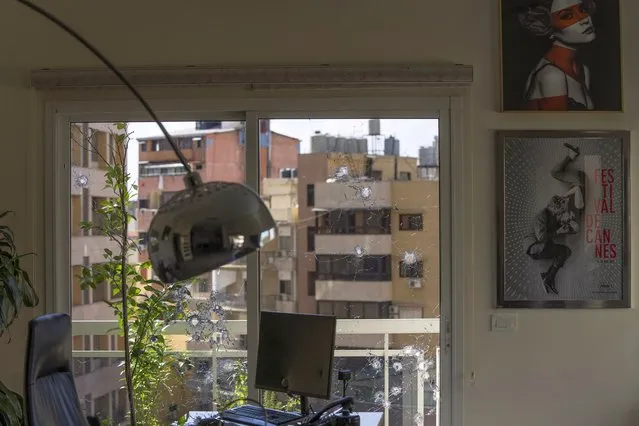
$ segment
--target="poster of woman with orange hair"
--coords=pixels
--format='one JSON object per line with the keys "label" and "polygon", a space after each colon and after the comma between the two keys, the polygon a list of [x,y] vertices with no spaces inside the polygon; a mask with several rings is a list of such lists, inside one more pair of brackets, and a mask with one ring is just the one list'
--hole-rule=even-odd
{"label": "poster of woman with orange hair", "polygon": [[619,0],[501,0],[502,107],[504,111],[622,111],[622,81]]}

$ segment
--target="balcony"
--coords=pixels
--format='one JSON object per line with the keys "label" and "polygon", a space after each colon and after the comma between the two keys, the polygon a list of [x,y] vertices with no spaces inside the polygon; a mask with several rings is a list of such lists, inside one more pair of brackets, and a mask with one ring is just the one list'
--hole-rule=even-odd
{"label": "balcony", "polygon": [[[387,235],[391,234],[390,223],[389,219],[389,225],[385,227],[383,226],[342,226],[338,225],[328,226],[319,226],[317,229],[317,234],[328,235]],[[361,218],[365,221],[364,217]]]}
{"label": "balcony", "polygon": [[392,300],[392,280],[385,281],[343,280],[335,279],[327,280],[318,275],[316,282],[316,294],[315,296],[317,300],[345,301],[351,301],[355,300],[363,302],[384,302]]}
{"label": "balcony", "polygon": [[354,248],[358,246],[363,248],[365,254],[370,255],[387,255],[392,253],[392,239],[391,235],[336,234],[318,234],[315,235],[315,253],[320,255],[323,254],[342,254],[349,255],[353,254]]}
{"label": "balcony", "polygon": [[275,311],[280,312],[293,313],[297,311],[295,301],[289,300],[283,300],[277,299],[275,305]]}
{"label": "balcony", "polygon": [[[336,341],[346,341],[355,336],[365,336],[381,343],[375,347],[352,349],[340,348],[335,350],[335,361],[337,365],[349,359],[353,361],[362,360],[365,370],[379,367],[380,379],[380,392],[375,392],[375,400],[359,400],[358,405],[367,411],[383,413],[384,426],[429,426],[439,424],[439,386],[440,380],[439,347],[427,351],[410,346],[402,348],[391,345],[391,336],[425,336],[438,335],[440,331],[439,319],[435,318],[419,319],[367,320],[337,320]],[[192,359],[203,359],[211,362],[212,388],[213,395],[221,390],[214,384],[226,381],[224,377],[217,377],[225,371],[217,366],[228,360],[244,359],[248,356],[245,349],[216,347],[209,350],[197,345],[186,345],[188,348],[176,348],[180,353],[184,353]],[[73,320],[73,336],[90,335],[118,334],[118,321],[79,321]],[[227,320],[225,324],[226,329],[232,337],[239,338],[247,335],[247,322],[240,320]],[[80,358],[123,357],[123,351],[99,351],[73,351],[73,357]],[[185,321],[168,326],[164,333],[170,336],[187,336],[187,327]],[[433,361],[433,374],[421,367],[425,362]],[[338,382],[333,383],[335,392],[340,393]],[[401,395],[396,394],[397,383],[403,391]],[[379,403],[377,393],[383,400],[389,403]],[[211,411],[216,408],[211,397]],[[399,363],[402,369],[394,367]],[[117,372],[114,377],[119,379]],[[429,415],[432,409],[434,413]]]}
{"label": "balcony", "polygon": [[261,194],[268,197],[271,196],[296,196],[297,192],[297,186],[298,178],[267,178],[263,179],[261,189]]}
{"label": "balcony", "polygon": [[[271,251],[269,252],[263,252],[262,256],[263,262],[263,267],[267,267],[270,269],[274,268],[280,271],[294,271],[296,263],[294,257],[286,251]],[[286,255],[281,255],[286,252]]]}
{"label": "balcony", "polygon": [[88,319],[107,320],[115,319],[116,317],[113,308],[103,301],[102,301],[80,305],[76,305],[72,307],[72,318],[82,320]]}
{"label": "balcony", "polygon": [[119,247],[116,241],[113,241],[109,236],[72,236],[71,263],[72,266],[83,265],[85,256],[89,256],[89,263],[100,263],[104,262],[104,249],[107,248],[115,252],[119,251]]}
{"label": "balcony", "polygon": [[315,184],[315,207],[321,209],[360,209],[373,207],[377,209],[382,208],[392,208],[391,181],[351,181],[349,182],[342,182],[320,183]]}
{"label": "balcony", "polygon": [[[83,396],[89,394],[96,396],[104,395],[119,389],[122,385],[122,369],[119,365],[119,362],[108,362],[114,357],[104,356],[86,357],[83,361],[92,364],[92,371],[86,374],[80,375],[74,377],[78,395]],[[113,321],[114,326],[117,327],[117,321]],[[106,352],[110,353],[110,351],[96,351],[99,352]],[[119,358],[124,357],[121,354]]]}
{"label": "balcony", "polygon": [[71,196],[81,196],[84,188],[76,180],[83,176],[87,177],[87,188],[90,195],[94,197],[107,198],[113,197],[114,195],[113,189],[105,187],[106,185],[105,171],[95,168],[87,168],[72,166],[71,181]]}
{"label": "balcony", "polygon": [[297,208],[290,207],[288,208],[270,208],[270,211],[273,217],[276,222],[293,222],[297,220]]}
{"label": "balcony", "polygon": [[[168,150],[152,151],[141,151],[139,154],[139,161],[158,162],[172,162],[176,161],[176,155],[173,150],[167,149]],[[183,148],[180,150],[188,162],[197,160],[202,157],[200,154],[196,160],[194,154],[194,150],[190,148]]]}

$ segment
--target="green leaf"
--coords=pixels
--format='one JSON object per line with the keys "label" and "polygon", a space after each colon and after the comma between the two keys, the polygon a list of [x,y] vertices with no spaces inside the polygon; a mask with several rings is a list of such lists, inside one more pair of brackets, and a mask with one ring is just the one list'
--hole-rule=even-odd
{"label": "green leaf", "polygon": [[4,415],[9,422],[9,425],[19,425],[23,423],[23,401],[20,395],[10,390],[0,381],[0,414]]}

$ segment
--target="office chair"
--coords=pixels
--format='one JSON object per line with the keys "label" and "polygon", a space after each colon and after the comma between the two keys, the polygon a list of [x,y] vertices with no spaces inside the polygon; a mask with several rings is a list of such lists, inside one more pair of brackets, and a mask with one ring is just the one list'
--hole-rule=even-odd
{"label": "office chair", "polygon": [[26,372],[25,395],[27,421],[30,426],[64,425],[68,426],[87,426],[87,420],[83,414],[74,381],[71,365],[72,358],[71,329],[71,320],[68,314],[49,314],[32,319],[29,323],[29,330],[26,363]]}

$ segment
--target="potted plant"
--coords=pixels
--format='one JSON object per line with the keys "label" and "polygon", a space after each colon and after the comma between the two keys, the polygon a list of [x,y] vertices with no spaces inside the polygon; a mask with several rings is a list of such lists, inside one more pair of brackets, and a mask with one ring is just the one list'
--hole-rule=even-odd
{"label": "potted plant", "polygon": [[[32,253],[18,254],[15,244],[14,233],[8,225],[0,225],[0,338],[4,335],[18,316],[22,307],[34,307],[38,304],[39,300],[28,275],[21,267],[21,259]],[[23,400],[20,394],[14,392],[9,389],[0,381],[0,425],[10,426],[23,424]],[[7,211],[0,214],[1,220],[11,212]]]}

